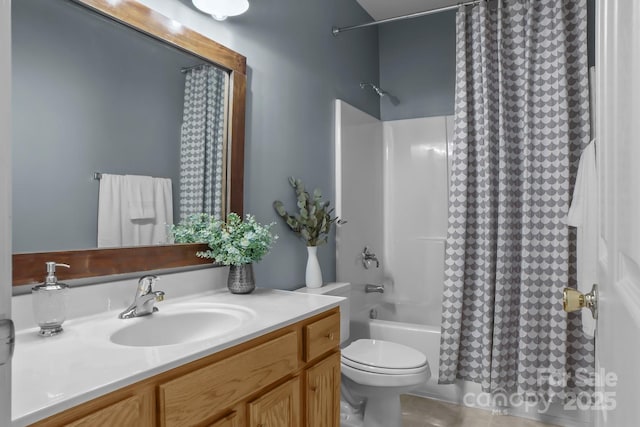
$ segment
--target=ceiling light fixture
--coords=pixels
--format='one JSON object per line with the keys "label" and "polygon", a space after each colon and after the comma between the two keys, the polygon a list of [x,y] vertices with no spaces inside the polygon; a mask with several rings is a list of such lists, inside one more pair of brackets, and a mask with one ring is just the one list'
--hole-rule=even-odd
{"label": "ceiling light fixture", "polygon": [[198,9],[210,15],[215,19],[221,21],[225,20],[228,16],[236,16],[244,13],[248,10],[249,6],[248,0],[192,0],[193,5]]}

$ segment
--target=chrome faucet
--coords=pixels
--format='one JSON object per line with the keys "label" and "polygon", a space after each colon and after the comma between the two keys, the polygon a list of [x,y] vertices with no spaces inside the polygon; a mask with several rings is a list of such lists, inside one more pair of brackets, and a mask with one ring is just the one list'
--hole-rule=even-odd
{"label": "chrome faucet", "polygon": [[126,310],[119,314],[118,318],[125,319],[137,317],[151,314],[159,310],[153,305],[157,301],[163,301],[165,293],[162,291],[153,291],[153,286],[159,278],[154,275],[145,275],[139,279],[138,285],[134,301]]}
{"label": "chrome faucet", "polygon": [[365,292],[368,293],[384,293],[384,285],[378,285],[370,284],[366,284],[365,288]]}
{"label": "chrome faucet", "polygon": [[369,248],[370,247],[365,246],[362,253],[362,259],[363,265],[365,269],[369,269],[370,267],[370,263],[371,261],[375,261],[376,265],[376,269],[380,267],[380,263],[375,253],[371,252]]}

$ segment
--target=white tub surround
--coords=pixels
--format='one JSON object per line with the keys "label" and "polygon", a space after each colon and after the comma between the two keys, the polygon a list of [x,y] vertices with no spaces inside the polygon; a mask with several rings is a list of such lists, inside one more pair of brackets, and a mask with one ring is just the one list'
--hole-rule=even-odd
{"label": "white tub surround", "polygon": [[[448,183],[448,147],[452,142],[453,118],[448,116],[432,117],[382,122],[339,100],[336,103],[336,213],[349,221],[349,227],[337,228],[336,263],[337,280],[355,284],[385,284],[383,300],[420,305],[436,319],[434,325],[439,325],[443,288],[444,245],[447,229]],[[363,268],[362,253],[365,245],[380,259],[380,268]]]}
{"label": "white tub surround", "polygon": [[[336,99],[335,108],[336,118],[335,141],[335,170],[336,176],[335,201],[335,211],[337,216],[348,221],[348,225],[336,228],[336,275],[338,281],[351,283],[355,285],[365,283],[380,284],[384,281],[383,240],[383,172],[384,162],[383,127],[380,121],[342,101]],[[380,261],[379,268],[373,262],[368,269],[364,267],[362,255],[365,247],[378,256]]]}
{"label": "white tub surround", "polygon": [[[338,306],[343,298],[275,290],[259,289],[249,295],[234,295],[223,289],[212,289],[211,283],[225,283],[215,278],[223,275],[226,269],[211,269],[164,276],[156,287],[166,293],[166,300],[157,304],[160,310],[170,311],[177,305],[187,303],[231,304],[243,307],[251,316],[236,329],[225,334],[186,344],[151,347],[134,347],[118,345],[111,342],[110,337],[114,332],[144,318],[121,320],[117,316],[132,301],[136,285],[136,279],[70,290],[71,317],[64,324],[64,334],[49,338],[38,337],[35,325],[29,323],[30,309],[30,295],[14,297],[13,304],[19,327],[13,363],[12,417],[14,427],[27,425],[54,414],[123,387],[244,342]],[[92,315],[77,316],[88,308],[94,310]],[[79,309],[78,295],[86,298],[81,305],[85,310]],[[193,293],[182,295],[179,288],[185,288]]]}
{"label": "white tub surround", "polygon": [[385,299],[395,302],[422,305],[425,311],[435,313],[437,320],[434,324],[439,325],[443,289],[444,243],[447,231],[448,184],[448,146],[451,142],[453,121],[451,117],[441,116],[384,122],[385,173],[384,204],[385,277],[389,277],[393,283],[385,292]]}

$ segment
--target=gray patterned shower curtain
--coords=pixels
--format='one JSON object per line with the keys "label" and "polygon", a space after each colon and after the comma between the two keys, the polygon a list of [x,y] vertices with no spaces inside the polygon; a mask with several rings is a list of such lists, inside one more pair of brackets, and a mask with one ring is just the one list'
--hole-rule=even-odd
{"label": "gray patterned shower curtain", "polygon": [[186,70],[183,121],[180,146],[180,189],[179,206],[180,220],[184,220],[189,214],[207,213],[221,219],[223,198],[223,167],[225,127],[226,73],[222,70],[209,65]]}
{"label": "gray patterned shower curtain", "polygon": [[593,340],[583,334],[579,316],[567,316],[562,309],[562,289],[569,285],[575,286],[575,263],[573,238],[565,222],[569,207],[573,181],[582,149],[589,141],[589,107],[586,26],[586,0],[499,0],[497,5],[482,2],[472,8],[461,8],[457,15],[457,51],[454,142],[453,146],[439,376],[440,383],[453,383],[457,378],[480,383],[484,391],[553,397],[568,391],[590,390],[589,383],[580,379],[594,368]]}

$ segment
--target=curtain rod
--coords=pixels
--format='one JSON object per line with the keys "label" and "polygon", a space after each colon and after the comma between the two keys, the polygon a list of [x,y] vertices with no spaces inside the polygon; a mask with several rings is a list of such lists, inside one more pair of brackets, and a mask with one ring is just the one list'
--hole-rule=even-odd
{"label": "curtain rod", "polygon": [[193,65],[195,66],[185,67],[181,68],[181,72],[184,73],[193,69],[195,69],[207,66],[210,64],[206,64],[202,63],[204,64]]}
{"label": "curtain rod", "polygon": [[419,12],[406,15],[389,18],[358,25],[343,27],[338,27],[334,26],[332,29],[332,33],[335,37],[340,33],[357,29],[393,22],[425,16],[451,10],[456,9],[462,6],[473,5],[478,3],[482,0],[473,0],[453,5],[443,7],[422,12]]}

